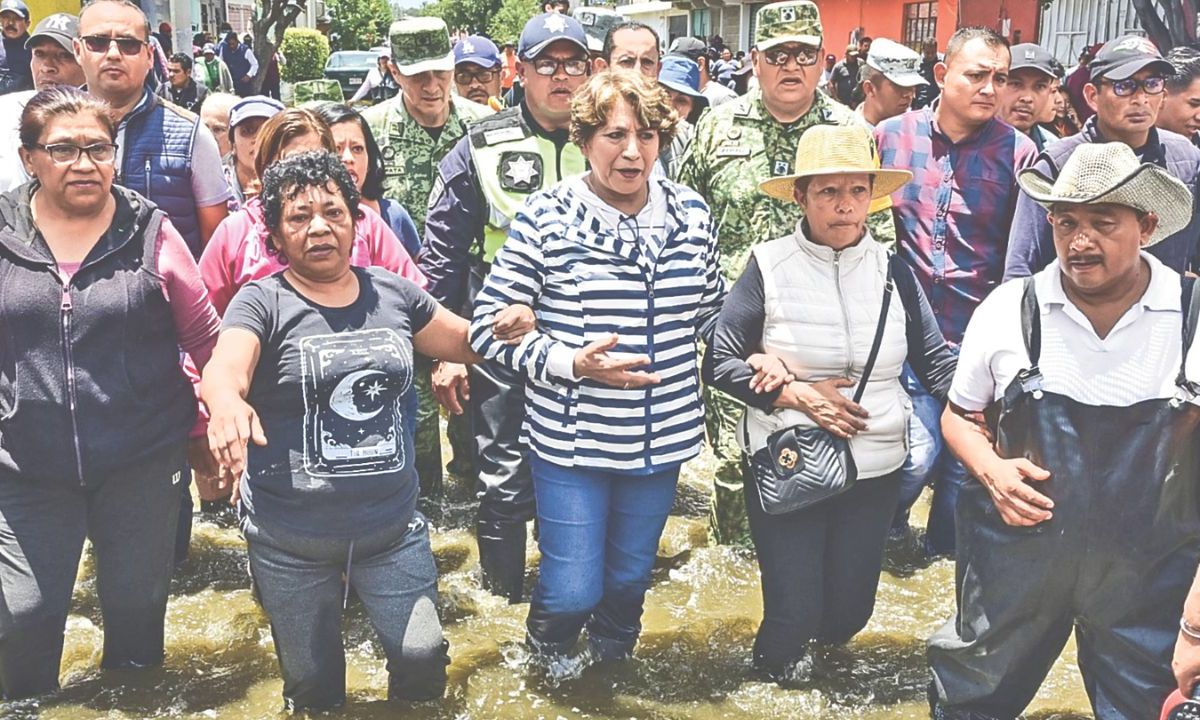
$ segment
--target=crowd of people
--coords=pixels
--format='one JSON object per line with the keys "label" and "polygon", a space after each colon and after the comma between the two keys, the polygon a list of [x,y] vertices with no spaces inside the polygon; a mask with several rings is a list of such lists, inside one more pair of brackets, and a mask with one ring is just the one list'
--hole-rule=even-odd
{"label": "crowd of people", "polygon": [[[0,696],[11,701],[57,690],[65,624],[85,539],[91,541],[104,634],[102,668],[142,668],[162,663],[169,582],[189,552],[193,481],[204,508],[236,507],[257,599],[269,619],[288,710],[326,710],[346,702],[342,617],[352,591],[365,608],[387,660],[389,698],[430,701],[443,696],[452,649],[442,635],[428,517],[444,494],[440,418],[447,413],[452,471],[474,483],[481,587],[513,604],[529,602],[525,637],[534,670],[561,680],[634,654],[654,561],[682,467],[708,446],[715,457],[711,525],[716,542],[752,547],[762,579],[763,617],[749,655],[755,673],[784,687],[805,687],[825,646],[846,643],[869,623],[888,541],[919,537],[926,555],[956,560],[957,614],[928,639],[932,718],[1013,720],[1023,712],[1074,631],[1085,686],[1098,719],[1135,720],[1193,692],[1200,673],[1200,469],[1197,444],[1200,211],[1200,52],[1126,35],[1089,48],[1069,72],[1045,49],[972,26],[916,50],[886,38],[858,38],[841,59],[827,52],[819,10],[811,0],[785,0],[759,7],[748,53],[686,36],[666,46],[651,27],[557,0],[527,22],[516,44],[451,34],[437,17],[395,21],[375,74],[351,102],[287,106],[253,88],[259,62],[234,34],[196,56],[169,52],[170,27],[156,34],[130,0],[93,0],[77,15],[51,14],[32,28],[22,0],[2,0],[0,22],[7,54],[0,109],[0,309]],[[536,521],[540,563],[531,597],[525,591],[529,521]],[[914,537],[909,512],[925,488],[933,488],[927,529]],[[166,42],[165,83],[149,83]]]}

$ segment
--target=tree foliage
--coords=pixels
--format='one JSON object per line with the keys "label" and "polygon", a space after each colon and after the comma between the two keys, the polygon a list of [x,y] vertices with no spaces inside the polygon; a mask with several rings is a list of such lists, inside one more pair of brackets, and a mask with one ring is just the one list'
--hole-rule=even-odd
{"label": "tree foliage", "polygon": [[254,41],[253,50],[259,61],[259,69],[254,81],[256,90],[260,87],[271,65],[270,60],[283,40],[285,30],[293,26],[304,6],[296,0],[255,0],[251,23]]}
{"label": "tree foliage", "polygon": [[471,33],[483,33],[488,30],[489,22],[501,8],[502,0],[435,0],[424,5],[417,14],[442,18],[452,33],[461,30]]}
{"label": "tree foliage", "polygon": [[322,78],[325,65],[330,53],[330,46],[327,38],[320,32],[314,29],[302,28],[288,28],[285,32],[280,48],[287,61],[282,70],[282,79],[291,83]]}
{"label": "tree foliage", "polygon": [[327,8],[333,17],[332,32],[338,33],[340,50],[365,50],[381,44],[386,40],[389,26],[393,18],[391,8],[386,0],[330,0]]}
{"label": "tree foliage", "polygon": [[542,0],[503,0],[499,9],[491,19],[487,27],[487,34],[499,45],[507,42],[516,43],[526,22],[541,11]]}

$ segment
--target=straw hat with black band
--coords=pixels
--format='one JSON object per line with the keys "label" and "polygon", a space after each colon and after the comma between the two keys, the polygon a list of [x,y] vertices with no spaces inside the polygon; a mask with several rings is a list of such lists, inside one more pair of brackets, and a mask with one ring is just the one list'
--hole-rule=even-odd
{"label": "straw hat with black band", "polygon": [[829,175],[866,174],[873,178],[872,200],[883,198],[893,193],[912,179],[912,173],[906,170],[881,168],[872,136],[866,128],[856,125],[839,126],[817,125],[804,132],[797,146],[793,174],[773,178],[759,184],[760,191],[779,200],[794,202],[795,180]]}
{"label": "straw hat with black band", "polygon": [[1125,143],[1087,143],[1078,147],[1064,165],[1057,178],[1051,178],[1030,167],[1018,173],[1018,184],[1025,193],[1049,211],[1057,204],[1111,204],[1125,206],[1141,212],[1155,214],[1158,218],[1157,227],[1144,247],[1149,247],[1185,228],[1192,217],[1192,193],[1184,183],[1157,165],[1141,162]]}

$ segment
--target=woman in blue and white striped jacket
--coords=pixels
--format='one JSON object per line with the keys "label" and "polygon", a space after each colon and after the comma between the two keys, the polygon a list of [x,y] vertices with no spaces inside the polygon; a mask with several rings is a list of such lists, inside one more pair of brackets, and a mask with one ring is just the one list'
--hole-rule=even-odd
{"label": "woman in blue and white striped jacket", "polygon": [[[681,464],[699,452],[703,438],[703,414],[698,385],[697,338],[710,336],[724,291],[712,218],[704,201],[692,190],[651,174],[661,144],[670,142],[677,118],[664,91],[635,73],[614,71],[597,74],[577,92],[572,104],[572,137],[589,161],[590,172],[532,196],[517,217],[476,301],[470,341],[479,353],[527,375],[525,434],[530,444],[542,560],[527,622],[528,644],[547,661],[573,658],[584,662],[549,663],[555,671],[580,669],[591,659],[627,658],[635,644],[658,541],[670,509]],[[514,303],[534,307],[540,327],[514,346],[493,337],[493,316]],[[585,624],[589,649],[579,657],[571,653]]]}

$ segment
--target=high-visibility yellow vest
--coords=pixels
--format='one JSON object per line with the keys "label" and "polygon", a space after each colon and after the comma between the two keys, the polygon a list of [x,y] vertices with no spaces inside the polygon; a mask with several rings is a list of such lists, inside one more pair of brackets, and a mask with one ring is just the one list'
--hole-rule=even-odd
{"label": "high-visibility yellow vest", "polygon": [[565,178],[581,174],[586,171],[586,161],[577,146],[569,142],[559,146],[549,139],[533,133],[523,119],[520,107],[508,109],[479,122],[469,130],[470,148],[480,187],[489,208],[489,216],[484,229],[483,260],[490,264],[506,240],[509,223],[530,195],[553,185]]}

